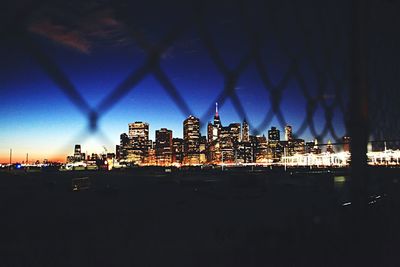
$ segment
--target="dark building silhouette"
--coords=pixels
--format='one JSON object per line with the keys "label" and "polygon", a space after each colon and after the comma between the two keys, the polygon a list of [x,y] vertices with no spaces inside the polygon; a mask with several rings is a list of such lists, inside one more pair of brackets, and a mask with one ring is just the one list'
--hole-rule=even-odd
{"label": "dark building silhouette", "polygon": [[77,144],[76,143],[74,150],[74,159],[75,161],[79,161],[83,160],[81,150],[81,145]]}
{"label": "dark building silhouette", "polygon": [[166,165],[170,165],[172,162],[172,152],[173,148],[172,135],[172,130],[169,130],[165,128],[161,128],[160,130],[156,130],[155,137],[156,138],[155,143],[155,150],[157,165],[165,166]]}
{"label": "dark building silhouette", "polygon": [[349,136],[344,136],[342,140],[343,140],[343,151],[348,152],[350,152],[350,142],[351,140]]}
{"label": "dark building silhouette", "polygon": [[269,159],[270,157],[273,161],[277,161],[279,160],[281,156],[282,148],[280,142],[280,131],[275,127],[271,127],[270,131],[269,129],[268,132],[268,145]]}
{"label": "dark building silhouette", "polygon": [[184,154],[184,140],[181,138],[173,138],[172,141],[172,161],[175,163],[181,163],[183,162]]}

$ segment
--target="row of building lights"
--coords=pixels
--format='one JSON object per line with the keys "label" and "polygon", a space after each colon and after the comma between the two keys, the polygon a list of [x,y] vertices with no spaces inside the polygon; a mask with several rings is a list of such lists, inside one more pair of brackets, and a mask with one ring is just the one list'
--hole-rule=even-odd
{"label": "row of building lights", "polygon": [[[280,140],[280,131],[275,127],[271,127],[267,137],[250,135],[249,126],[245,119],[242,123],[232,123],[227,126],[222,125],[218,111],[217,103],[213,122],[209,122],[207,126],[207,136],[202,136],[200,132],[200,120],[191,114],[183,123],[183,138],[173,138],[172,130],[162,128],[155,131],[155,142],[149,139],[149,124],[144,122],[129,123],[129,132],[120,135],[120,144],[116,146],[116,159],[120,162],[132,163],[139,165],[154,165],[165,166],[177,164],[182,165],[217,164],[270,163],[279,162],[283,156],[289,156],[309,153],[320,154],[321,150],[316,141],[306,142],[302,139],[294,138],[292,134],[292,127],[288,125],[285,128],[285,141]],[[333,153],[333,146],[329,143],[326,147],[326,152]],[[345,139],[344,150],[348,151],[349,146]]]}

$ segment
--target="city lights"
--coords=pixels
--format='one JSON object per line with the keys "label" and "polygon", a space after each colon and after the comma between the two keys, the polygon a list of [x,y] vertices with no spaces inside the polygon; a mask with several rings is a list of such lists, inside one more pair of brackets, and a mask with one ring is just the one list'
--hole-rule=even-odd
{"label": "city lights", "polygon": [[[223,126],[218,108],[217,102],[213,122],[208,122],[206,136],[201,135],[199,119],[191,115],[183,121],[183,138],[174,138],[172,129],[162,128],[155,131],[155,141],[149,139],[149,123],[139,121],[128,124],[128,133],[120,134],[120,143],[116,147],[116,153],[108,153],[104,146],[105,153],[101,155],[94,154],[90,155],[81,152],[81,145],[75,145],[74,155],[67,158],[66,170],[92,169],[101,169],[108,170],[130,166],[171,166],[175,167],[190,166],[217,165],[223,168],[229,166],[256,166],[313,167],[317,168],[334,167],[348,167],[351,161],[350,144],[350,137],[344,136],[342,144],[334,146],[330,141],[324,145],[319,144],[317,140],[307,142],[303,139],[295,137],[292,132],[292,126],[286,125],[284,129],[284,140],[281,140],[281,132],[278,128],[273,126],[267,131],[267,135],[251,135],[249,126],[245,119],[242,123],[231,123],[227,126]],[[389,150],[385,147],[384,151],[371,151],[367,153],[369,165],[398,165],[400,161],[400,151]]]}

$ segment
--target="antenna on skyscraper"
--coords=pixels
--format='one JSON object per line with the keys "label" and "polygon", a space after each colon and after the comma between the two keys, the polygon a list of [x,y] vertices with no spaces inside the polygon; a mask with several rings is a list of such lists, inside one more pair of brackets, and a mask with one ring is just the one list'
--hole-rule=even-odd
{"label": "antenna on skyscraper", "polygon": [[216,102],[216,116],[218,116],[218,102]]}

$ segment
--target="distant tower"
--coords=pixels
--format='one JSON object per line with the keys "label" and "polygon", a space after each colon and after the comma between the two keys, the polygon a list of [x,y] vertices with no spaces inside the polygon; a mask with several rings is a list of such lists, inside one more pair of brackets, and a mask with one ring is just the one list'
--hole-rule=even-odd
{"label": "distant tower", "polygon": [[242,124],[242,142],[249,142],[249,126],[245,119],[244,120]]}
{"label": "distant tower", "polygon": [[184,160],[185,164],[199,164],[200,156],[200,123],[199,119],[191,115],[183,122],[184,151]]}
{"label": "distant tower", "polygon": [[280,132],[276,127],[272,127],[270,128],[272,129],[268,130],[268,140],[271,141],[276,141],[276,142],[280,141]]}
{"label": "distant tower", "polygon": [[155,136],[156,138],[155,151],[157,160],[157,164],[162,166],[171,164],[172,162],[172,149],[173,145],[172,140],[172,130],[169,130],[165,128],[161,128],[160,130],[156,130]]}
{"label": "distant tower", "polygon": [[332,144],[330,140],[328,140],[327,147],[326,148],[326,152],[330,153],[334,153],[333,145]]}
{"label": "distant tower", "polygon": [[290,125],[286,125],[288,126],[285,126],[285,141],[292,141],[293,138],[292,133],[292,127]]}
{"label": "distant tower", "polygon": [[207,139],[208,143],[209,143],[213,141],[213,124],[210,122],[208,122],[207,127],[207,137],[208,141]]}
{"label": "distant tower", "polygon": [[216,103],[216,108],[214,118],[214,126],[218,126],[216,127],[221,128],[221,123],[218,111],[218,103]]}
{"label": "distant tower", "polygon": [[314,143],[313,152],[315,154],[321,154],[321,149],[318,144],[318,140],[316,139],[314,139]]}
{"label": "distant tower", "polygon": [[350,152],[350,140],[351,140],[349,136],[344,136],[343,139],[343,151],[348,152]]}
{"label": "distant tower", "polygon": [[77,162],[78,161],[82,160],[81,155],[82,157],[81,150],[81,145],[77,144],[75,145],[74,154],[74,158]]}

